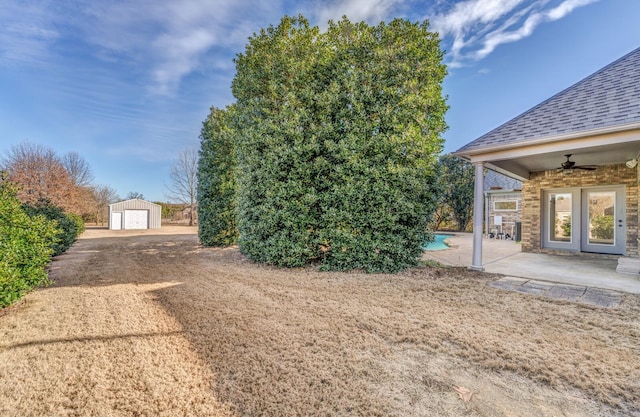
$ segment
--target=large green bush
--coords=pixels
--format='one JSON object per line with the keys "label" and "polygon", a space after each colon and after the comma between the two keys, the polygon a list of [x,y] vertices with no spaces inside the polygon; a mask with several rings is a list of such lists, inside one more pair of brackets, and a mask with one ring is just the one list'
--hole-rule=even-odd
{"label": "large green bush", "polygon": [[26,213],[16,195],[16,190],[13,186],[2,179],[0,183],[0,307],[6,307],[22,297],[25,293],[34,288],[49,283],[45,267],[50,261],[53,250],[52,246],[57,243],[57,229],[55,223],[42,216],[31,216]]}
{"label": "large green bush", "polygon": [[237,206],[240,249],[254,260],[282,266],[301,266],[318,259],[322,268],[343,270],[357,268],[369,271],[395,271],[416,264],[427,236],[427,226],[435,209],[434,167],[442,146],[440,135],[446,127],[444,116],[447,107],[440,87],[446,72],[437,34],[428,31],[428,24],[414,24],[401,20],[372,27],[364,23],[353,24],[346,19],[329,25],[327,32],[320,34],[318,27],[310,27],[305,19],[284,17],[278,27],[270,27],[251,38],[244,53],[236,58],[237,71],[232,88],[237,101],[235,148],[237,159]]}
{"label": "large green bush", "polygon": [[323,187],[322,182],[327,178],[320,173],[329,166],[321,159],[322,138],[316,136],[320,127],[316,122],[317,116],[311,107],[319,85],[326,81],[326,77],[313,73],[314,60],[322,57],[314,55],[314,40],[319,34],[318,28],[310,28],[305,20],[285,18],[277,28],[270,28],[250,40],[245,54],[237,58],[237,73],[233,83],[233,92],[238,100],[237,107],[241,131],[236,144],[238,160],[238,225],[240,232],[239,244],[242,251],[254,260],[282,266],[302,266],[319,255],[319,232],[321,217],[318,187]]}
{"label": "large green bush", "polygon": [[236,161],[234,149],[234,136],[238,130],[233,128],[233,120],[234,114],[233,105],[224,110],[213,108],[204,123],[201,132],[201,146],[198,163],[197,176],[197,187],[199,226],[199,239],[203,245],[212,246],[229,246],[237,243],[238,233],[236,222],[237,213],[235,204],[236,184]]}
{"label": "large green bush", "polygon": [[53,256],[59,255],[68,249],[75,241],[80,234],[84,229],[84,223],[81,217],[77,215],[65,213],[62,208],[56,206],[46,199],[42,199],[33,205],[24,205],[24,209],[27,214],[33,217],[38,216],[43,216],[52,221],[57,225],[57,241],[52,246],[53,252]]}

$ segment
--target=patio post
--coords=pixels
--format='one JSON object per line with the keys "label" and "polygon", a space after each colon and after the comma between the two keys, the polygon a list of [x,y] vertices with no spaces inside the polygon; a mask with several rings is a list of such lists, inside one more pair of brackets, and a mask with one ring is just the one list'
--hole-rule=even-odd
{"label": "patio post", "polygon": [[473,248],[472,263],[469,269],[480,271],[484,270],[482,263],[483,218],[484,200],[484,162],[475,162],[474,203],[473,239]]}

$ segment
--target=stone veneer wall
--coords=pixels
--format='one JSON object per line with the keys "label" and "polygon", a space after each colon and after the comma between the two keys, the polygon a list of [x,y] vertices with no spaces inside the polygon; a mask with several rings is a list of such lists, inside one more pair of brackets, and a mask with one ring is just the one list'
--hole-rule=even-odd
{"label": "stone veneer wall", "polygon": [[629,169],[623,164],[600,166],[594,171],[575,170],[571,173],[550,171],[531,173],[530,180],[523,183],[522,196],[523,213],[522,218],[522,252],[567,253],[557,250],[543,249],[541,244],[543,191],[555,188],[579,188],[610,185],[626,185],[626,256],[638,258],[638,173],[640,165],[634,169]]}

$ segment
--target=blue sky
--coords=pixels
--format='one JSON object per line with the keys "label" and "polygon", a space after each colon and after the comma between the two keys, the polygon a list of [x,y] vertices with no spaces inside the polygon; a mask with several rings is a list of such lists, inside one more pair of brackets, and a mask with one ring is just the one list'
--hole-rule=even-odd
{"label": "blue sky", "polygon": [[200,127],[211,106],[222,107],[234,102],[229,88],[235,71],[232,58],[243,50],[248,37],[263,27],[278,23],[282,16],[301,14],[323,28],[328,20],[346,15],[352,22],[364,20],[373,24],[399,17],[415,21],[430,20],[432,30],[440,32],[449,74],[444,84],[449,106],[445,151],[453,151],[640,46],[640,0],[436,0],[428,1],[394,0],[290,1],[234,0],[3,0],[0,9],[0,155],[5,155],[12,145],[26,141],[47,145],[60,154],[76,150],[93,168],[96,183],[112,185],[123,198],[129,191],[141,192],[148,200],[165,201],[164,186],[177,153],[187,147],[198,147]]}

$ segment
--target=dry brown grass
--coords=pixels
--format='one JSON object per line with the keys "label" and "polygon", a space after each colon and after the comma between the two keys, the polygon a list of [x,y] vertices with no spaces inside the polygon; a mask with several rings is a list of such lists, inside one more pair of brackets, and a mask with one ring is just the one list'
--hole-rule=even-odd
{"label": "dry brown grass", "polygon": [[[91,238],[95,236],[112,236],[113,232],[92,230],[52,267],[56,286],[36,292],[0,317],[0,416],[74,415],[81,416],[390,416],[640,416],[640,297],[627,295],[619,308],[612,310],[494,289],[485,284],[493,277],[463,269],[417,268],[398,275],[322,273],[309,269],[284,270],[252,264],[235,249],[220,250],[199,247],[194,235],[155,235]],[[473,392],[470,402],[461,400],[455,388],[461,386]]]}

